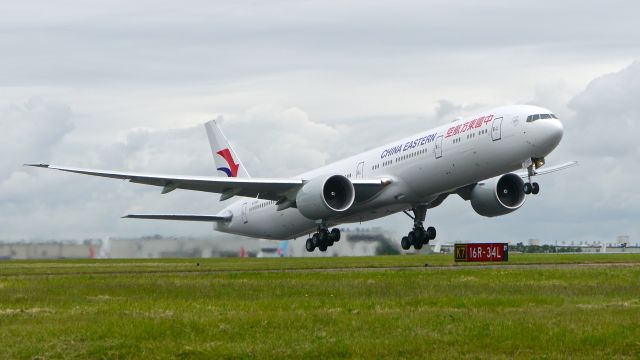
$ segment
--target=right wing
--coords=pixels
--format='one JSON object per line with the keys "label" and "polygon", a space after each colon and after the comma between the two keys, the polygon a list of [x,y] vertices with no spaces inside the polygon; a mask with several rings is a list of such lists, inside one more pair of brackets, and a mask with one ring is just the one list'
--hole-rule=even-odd
{"label": "right wing", "polygon": [[[573,161],[565,163],[549,167],[545,167],[544,169],[538,170],[539,169],[534,170],[534,174],[531,176],[544,175],[563,170],[578,165],[578,161]],[[527,178],[529,174],[525,171],[526,172],[520,172],[515,174],[523,178]]]}

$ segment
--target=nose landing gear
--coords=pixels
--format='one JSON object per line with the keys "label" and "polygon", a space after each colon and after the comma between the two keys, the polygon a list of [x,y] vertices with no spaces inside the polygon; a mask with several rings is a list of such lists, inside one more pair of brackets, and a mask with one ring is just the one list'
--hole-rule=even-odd
{"label": "nose landing gear", "polygon": [[539,193],[540,188],[538,183],[536,182],[530,183],[532,182],[528,182],[524,184],[523,192],[528,195],[530,194],[534,194],[535,195]]}
{"label": "nose landing gear", "polygon": [[329,231],[325,224],[319,225],[318,231],[306,240],[305,247],[308,252],[313,252],[317,247],[320,251],[325,252],[328,247],[332,246],[334,243],[339,241],[341,236],[339,228],[334,228]]}
{"label": "nose landing gear", "polygon": [[427,208],[426,205],[421,205],[411,209],[415,216],[411,216],[407,211],[403,212],[414,220],[414,226],[407,236],[404,236],[401,241],[401,247],[405,250],[409,250],[413,246],[416,250],[421,249],[423,245],[428,244],[430,240],[435,239],[436,235],[436,229],[431,226],[425,229],[423,225],[426,215]]}

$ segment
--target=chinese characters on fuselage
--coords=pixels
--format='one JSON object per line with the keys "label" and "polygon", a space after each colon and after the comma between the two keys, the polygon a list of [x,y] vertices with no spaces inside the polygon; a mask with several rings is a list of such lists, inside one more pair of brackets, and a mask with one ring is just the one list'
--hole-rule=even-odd
{"label": "chinese characters on fuselage", "polygon": [[465,132],[471,130],[479,128],[493,120],[494,115],[485,116],[479,117],[470,121],[464,122],[466,123],[456,125],[449,128],[446,134],[446,138],[460,134]]}

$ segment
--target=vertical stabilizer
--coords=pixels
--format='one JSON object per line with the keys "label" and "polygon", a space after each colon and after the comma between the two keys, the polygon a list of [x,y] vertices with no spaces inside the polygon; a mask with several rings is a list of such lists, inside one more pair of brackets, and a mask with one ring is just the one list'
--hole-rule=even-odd
{"label": "vertical stabilizer", "polygon": [[206,123],[205,126],[216,168],[221,174],[230,177],[250,177],[246,169],[222,132],[219,125],[223,117],[219,117]]}

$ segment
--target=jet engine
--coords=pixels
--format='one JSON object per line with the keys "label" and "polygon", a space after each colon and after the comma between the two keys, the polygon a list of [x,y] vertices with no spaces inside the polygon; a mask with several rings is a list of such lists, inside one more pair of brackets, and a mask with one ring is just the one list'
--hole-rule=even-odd
{"label": "jet engine", "polygon": [[315,178],[305,183],[298,192],[296,198],[296,205],[301,214],[307,218],[315,220],[320,220],[330,218],[349,209],[353,204],[355,197],[355,190],[351,181],[344,176],[340,175],[329,175]]}
{"label": "jet engine", "polygon": [[486,180],[475,185],[471,191],[470,196],[471,205],[476,212],[480,215],[490,217],[504,215],[513,212],[522,206],[525,201],[525,194],[523,188],[524,182],[520,176],[510,173]]}

